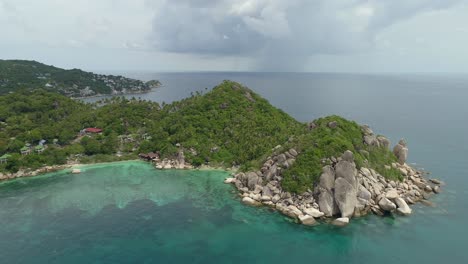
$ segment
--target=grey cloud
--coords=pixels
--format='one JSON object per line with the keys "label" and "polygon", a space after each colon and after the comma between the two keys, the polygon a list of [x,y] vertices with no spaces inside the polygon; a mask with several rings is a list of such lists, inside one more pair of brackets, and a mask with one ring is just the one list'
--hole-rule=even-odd
{"label": "grey cloud", "polygon": [[288,1],[278,0],[220,0],[216,1],[204,0],[172,0],[159,2],[155,7],[151,40],[153,47],[161,51],[207,55],[231,55],[256,57],[260,68],[269,70],[271,65],[285,62],[283,66],[293,70],[300,69],[310,55],[352,53],[367,50],[373,46],[376,34],[395,23],[412,17],[422,12],[447,8],[461,1],[455,0],[368,0],[352,0],[348,1],[336,0],[292,0]]}

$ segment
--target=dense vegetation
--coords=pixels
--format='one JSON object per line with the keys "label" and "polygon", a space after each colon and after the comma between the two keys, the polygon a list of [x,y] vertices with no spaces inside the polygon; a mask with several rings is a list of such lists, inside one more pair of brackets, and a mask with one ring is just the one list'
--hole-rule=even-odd
{"label": "dense vegetation", "polygon": [[51,66],[46,65],[35,61],[13,60],[0,60],[0,94],[5,94],[22,88],[29,89],[33,89],[40,88],[48,91],[61,93],[61,94],[73,97],[78,97],[93,96],[103,94],[116,94],[147,91],[160,85],[159,81],[150,81],[146,83],[141,81],[127,78],[121,76],[103,75],[86,72],[78,69],[66,70]]}
{"label": "dense vegetation", "polygon": [[[361,129],[358,124],[336,116],[322,118],[315,121],[316,127],[311,130],[245,87],[235,82],[226,81],[205,94],[197,93],[186,99],[170,104],[159,105],[158,103],[117,97],[92,104],[88,104],[42,90],[29,91],[23,90],[0,97],[0,155],[9,154],[8,162],[0,165],[0,170],[13,172],[23,168],[37,168],[45,165],[62,164],[73,159],[83,162],[107,161],[136,158],[138,153],[158,152],[164,157],[175,157],[180,149],[184,150],[187,161],[194,165],[206,164],[229,167],[242,164],[241,170],[258,169],[260,165],[278,144],[286,148],[295,147],[300,153],[295,164],[284,172],[283,188],[293,192],[303,192],[313,184],[319,176],[327,158],[340,156],[346,149],[354,152],[357,166],[372,167],[385,176],[397,179],[401,177],[398,171],[385,169],[384,165],[395,161],[395,156],[387,149],[367,146],[363,142]],[[43,153],[33,152],[29,155],[20,155],[21,149],[29,145],[36,146],[45,140],[47,147]],[[89,127],[103,128],[103,134],[84,135],[80,134],[81,130]],[[337,124],[336,128],[331,128],[327,125],[334,120]]]}
{"label": "dense vegetation", "polygon": [[[297,148],[301,153],[296,162],[289,169],[285,171],[282,186],[287,190],[300,193],[306,191],[309,186],[317,181],[322,171],[322,167],[328,162],[326,158],[335,157],[339,157],[347,150],[351,150],[354,154],[355,163],[358,168],[363,166],[374,169],[388,178],[396,180],[401,180],[401,173],[395,169],[385,169],[383,165],[388,165],[396,161],[395,155],[390,151],[383,147],[368,146],[363,143],[363,135],[360,126],[355,122],[347,120],[338,116],[328,116],[330,117],[321,118],[314,121],[316,127],[309,132],[299,136],[295,142],[288,144]],[[328,124],[332,122],[336,122],[337,126],[331,129]]]}

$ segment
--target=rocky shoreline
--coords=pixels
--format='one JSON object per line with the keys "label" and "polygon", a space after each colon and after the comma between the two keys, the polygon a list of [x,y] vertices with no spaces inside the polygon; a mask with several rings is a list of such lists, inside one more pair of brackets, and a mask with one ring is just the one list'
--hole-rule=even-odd
{"label": "rocky shoreline", "polygon": [[[324,166],[319,181],[306,192],[300,195],[284,191],[281,187],[282,171],[292,165],[299,154],[294,148],[284,152],[267,158],[260,171],[233,174],[234,177],[225,179],[225,183],[234,185],[238,190],[244,204],[255,206],[268,206],[305,225],[313,226],[317,224],[317,219],[329,221],[334,225],[341,226],[347,225],[352,217],[359,217],[371,213],[381,216],[394,213],[405,216],[410,215],[412,211],[409,205],[419,202],[430,205],[429,197],[440,192],[441,181],[434,179],[426,179],[424,171],[418,170],[406,164],[408,149],[405,142],[402,140],[394,147],[393,151],[399,161],[386,165],[386,169],[395,168],[401,173],[403,181],[396,181],[387,179],[371,168],[362,167],[358,170],[355,163],[353,153],[349,151],[344,152],[342,156],[337,158],[331,157],[325,162],[330,165]],[[382,136],[376,137],[368,127],[363,126],[364,142],[368,145],[381,145],[387,148],[390,144],[389,140]]]}
{"label": "rocky shoreline", "polygon": [[40,175],[46,173],[54,172],[66,169],[69,169],[75,166],[80,165],[78,164],[65,164],[63,165],[59,165],[45,166],[35,170],[26,169],[13,173],[1,173],[0,171],[0,181],[26,177],[31,177]]}
{"label": "rocky shoreline", "polygon": [[[397,169],[401,174],[403,181],[389,180],[371,168],[362,167],[358,170],[351,150],[345,152],[339,157],[331,157],[323,161],[324,165],[319,180],[305,192],[300,195],[283,190],[281,186],[282,172],[293,165],[300,153],[293,148],[281,153],[276,153],[280,146],[272,150],[275,154],[268,157],[259,171],[233,173],[231,178],[225,179],[224,183],[235,185],[244,204],[252,206],[267,206],[272,208],[304,225],[312,226],[317,224],[318,219],[339,226],[346,226],[352,217],[360,217],[371,213],[381,216],[394,213],[405,216],[412,214],[410,205],[420,202],[427,205],[433,205],[428,199],[431,195],[439,193],[443,184],[439,179],[425,179],[426,172],[413,168],[406,163],[408,149],[405,141],[401,140],[392,150],[398,162],[386,165],[386,169]],[[156,169],[198,169],[186,161],[182,147],[174,159],[162,159],[156,158],[152,160]],[[36,170],[21,170],[16,173],[0,174],[0,180],[5,180],[23,177],[30,177],[45,173],[71,168],[80,164],[73,163],[64,165],[46,166]],[[367,145],[389,148],[391,142],[383,136],[375,136],[368,126],[363,126],[363,141]],[[203,166],[202,169],[216,169],[209,166]]]}

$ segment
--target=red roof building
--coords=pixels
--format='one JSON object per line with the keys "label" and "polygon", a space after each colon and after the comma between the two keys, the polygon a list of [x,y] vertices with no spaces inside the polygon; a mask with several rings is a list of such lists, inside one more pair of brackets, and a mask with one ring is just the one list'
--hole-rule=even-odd
{"label": "red roof building", "polygon": [[87,133],[102,133],[102,129],[98,128],[86,128],[85,131]]}

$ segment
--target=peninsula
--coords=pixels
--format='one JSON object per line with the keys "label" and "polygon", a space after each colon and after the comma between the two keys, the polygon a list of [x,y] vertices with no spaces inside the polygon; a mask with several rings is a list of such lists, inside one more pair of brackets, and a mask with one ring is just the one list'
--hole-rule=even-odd
{"label": "peninsula", "polygon": [[421,201],[427,203],[429,196],[440,191],[441,182],[435,179],[427,180],[424,172],[411,167],[406,162],[408,151],[407,143],[402,139],[393,149],[387,137],[377,135],[367,126],[362,126],[338,116],[323,117],[308,123],[299,122],[246,87],[236,82],[225,81],[207,93],[193,93],[190,98],[167,104],[117,97],[90,104],[73,100],[62,95],[39,89],[29,92],[23,90],[0,96],[0,179],[29,176],[68,164],[97,162],[141,158],[154,162],[158,169],[187,169],[205,166],[220,167],[234,171],[232,178],[228,178],[225,182],[235,185],[244,203],[256,206],[269,206],[305,225],[315,225],[318,219],[332,220],[335,225],[346,225],[350,218],[372,213],[383,215],[394,213],[408,216],[412,212],[409,205]]}
{"label": "peninsula", "polygon": [[119,95],[133,93],[141,93],[150,91],[151,89],[159,87],[162,84],[156,80],[145,82],[120,76],[97,74],[76,69],[67,70],[43,64],[35,61],[19,60],[0,60],[0,95],[16,91],[20,89],[34,90],[35,89],[42,89],[47,91],[59,93],[63,95],[76,98],[81,97],[87,97],[105,95]]}

